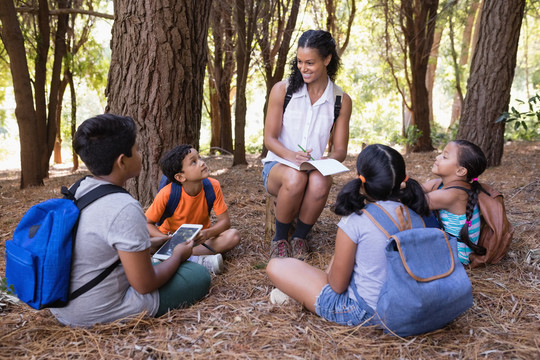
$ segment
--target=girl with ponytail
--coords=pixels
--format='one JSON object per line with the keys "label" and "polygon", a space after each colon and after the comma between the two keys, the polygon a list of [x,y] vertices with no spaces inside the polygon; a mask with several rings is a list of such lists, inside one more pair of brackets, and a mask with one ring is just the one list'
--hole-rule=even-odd
{"label": "girl with ponytail", "polygon": [[385,248],[389,239],[361,210],[371,201],[382,207],[393,217],[394,221],[399,222],[396,210],[404,206],[421,215],[428,215],[429,209],[425,195],[420,184],[407,176],[403,157],[395,150],[387,146],[378,144],[367,146],[357,157],[357,177],[345,185],[338,196],[332,211],[343,216],[338,225],[333,259],[325,272],[297,259],[291,258],[272,258],[265,269],[271,281],[277,287],[271,293],[270,300],[274,303],[283,303],[291,297],[300,303],[312,312],[330,321],[340,324],[352,326],[369,324],[369,320],[374,314],[380,291],[386,280],[386,263]]}
{"label": "girl with ponytail", "polygon": [[487,160],[482,150],[476,145],[466,140],[454,140],[447,144],[442,153],[438,155],[431,171],[441,178],[431,180],[422,185],[426,192],[430,209],[437,211],[440,222],[446,232],[458,239],[458,253],[460,261],[466,265],[470,263],[469,256],[472,252],[483,256],[487,250],[477,244],[480,234],[481,222],[478,204],[478,193],[483,190],[477,179],[483,173],[487,165]]}

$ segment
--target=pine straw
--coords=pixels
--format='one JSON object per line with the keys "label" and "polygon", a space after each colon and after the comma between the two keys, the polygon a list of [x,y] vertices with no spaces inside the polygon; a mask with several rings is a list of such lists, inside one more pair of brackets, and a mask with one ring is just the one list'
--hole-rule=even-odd
{"label": "pine straw", "polygon": [[[539,192],[538,163],[540,143],[513,143],[506,146],[502,166],[488,170],[481,180],[492,184],[505,194],[508,214],[516,230],[510,253],[500,264],[468,271],[473,286],[474,304],[471,309],[443,329],[424,335],[404,339],[386,335],[379,329],[333,325],[306,311],[298,304],[275,306],[269,303],[269,292],[273,289],[264,271],[270,245],[264,241],[265,193],[260,180],[261,165],[256,157],[249,158],[250,165],[231,168],[232,158],[228,156],[216,156],[205,159],[222,184],[234,227],[239,229],[243,237],[242,244],[226,256],[226,272],[214,278],[209,296],[191,308],[173,311],[157,320],[141,315],[128,321],[96,326],[89,329],[76,329],[59,325],[48,310],[35,311],[23,304],[0,306],[0,359],[27,357],[38,359],[82,358],[111,359],[156,359],[169,358],[220,359],[283,358],[298,359],[387,358],[419,359],[446,358],[531,359],[540,357],[540,264],[526,264],[525,259],[528,250],[539,248]],[[14,229],[22,214],[33,204],[58,195],[59,186],[71,183],[82,174],[56,171],[45,187],[18,191],[17,172],[0,173],[0,252],[4,253],[4,242],[11,237]],[[338,218],[326,208],[312,233],[312,243],[316,251],[309,262],[323,269],[331,257]],[[406,155],[409,175],[421,181],[428,180],[435,153]],[[352,173],[336,176],[329,203],[334,200],[339,188],[352,177]],[[345,164],[354,170],[355,157],[351,155]],[[0,272],[4,274],[5,262],[3,255],[0,259]]]}

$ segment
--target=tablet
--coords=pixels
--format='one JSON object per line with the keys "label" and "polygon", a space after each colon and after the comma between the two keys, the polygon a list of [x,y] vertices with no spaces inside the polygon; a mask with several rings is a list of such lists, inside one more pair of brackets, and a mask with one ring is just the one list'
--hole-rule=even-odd
{"label": "tablet", "polygon": [[172,254],[173,250],[175,246],[181,243],[192,239],[199,233],[203,226],[199,224],[182,224],[177,230],[169,240],[168,239],[152,257],[161,260],[165,260],[169,258]]}

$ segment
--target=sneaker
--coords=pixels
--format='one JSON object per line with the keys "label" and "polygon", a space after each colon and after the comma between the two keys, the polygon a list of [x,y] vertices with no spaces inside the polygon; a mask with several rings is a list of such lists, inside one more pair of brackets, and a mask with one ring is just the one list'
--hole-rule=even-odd
{"label": "sneaker", "polygon": [[223,272],[223,258],[222,256],[219,252],[218,254],[212,255],[202,255],[198,256],[198,258],[196,262],[202,265],[207,268],[210,273],[219,274]]}
{"label": "sneaker", "polygon": [[276,288],[271,291],[270,296],[270,301],[272,304],[279,305],[285,305],[289,303],[291,299],[289,296],[277,288]]}
{"label": "sneaker", "polygon": [[280,240],[274,241],[274,239],[271,243],[270,258],[286,258],[291,256],[291,248],[290,243],[286,240]]}
{"label": "sneaker", "polygon": [[297,237],[293,237],[290,242],[292,251],[292,256],[298,259],[303,261],[304,260],[308,257],[310,251],[308,243],[306,239],[299,238]]}

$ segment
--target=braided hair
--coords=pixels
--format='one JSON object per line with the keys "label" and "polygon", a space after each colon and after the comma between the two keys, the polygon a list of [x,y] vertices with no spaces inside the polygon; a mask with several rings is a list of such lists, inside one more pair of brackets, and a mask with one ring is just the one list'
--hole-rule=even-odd
{"label": "braided hair", "polygon": [[[356,166],[359,177],[347,183],[339,193],[332,209],[337,215],[348,215],[355,213],[360,215],[362,210],[365,206],[368,198],[375,200],[391,200],[400,202],[413,210],[420,215],[428,215],[429,207],[423,190],[420,184],[415,180],[407,177],[404,159],[398,151],[386,145],[376,144],[367,146],[358,156]],[[359,192],[363,182],[366,195]],[[406,183],[405,187],[401,188],[402,181]]]}
{"label": "braided hair", "polygon": [[[329,32],[322,30],[306,30],[300,37],[298,43],[298,47],[316,49],[321,57],[321,58],[325,59],[328,55],[332,55],[330,63],[326,67],[328,76],[334,83],[336,75],[341,65],[341,61],[339,55],[337,54],[335,41]],[[294,93],[300,89],[303,86],[304,82],[302,75],[297,64],[297,57],[295,56],[291,63],[291,73],[289,77],[289,89]]]}
{"label": "braided hair", "polygon": [[468,193],[468,199],[466,207],[466,221],[459,234],[460,240],[464,243],[476,253],[483,256],[486,252],[485,248],[472,242],[469,237],[469,227],[473,212],[478,202],[478,193],[481,191],[485,191],[480,184],[477,179],[485,170],[487,166],[487,160],[481,148],[475,144],[466,140],[454,140],[453,143],[458,147],[458,165],[465,168],[467,170],[466,181],[471,184],[471,189]]}

